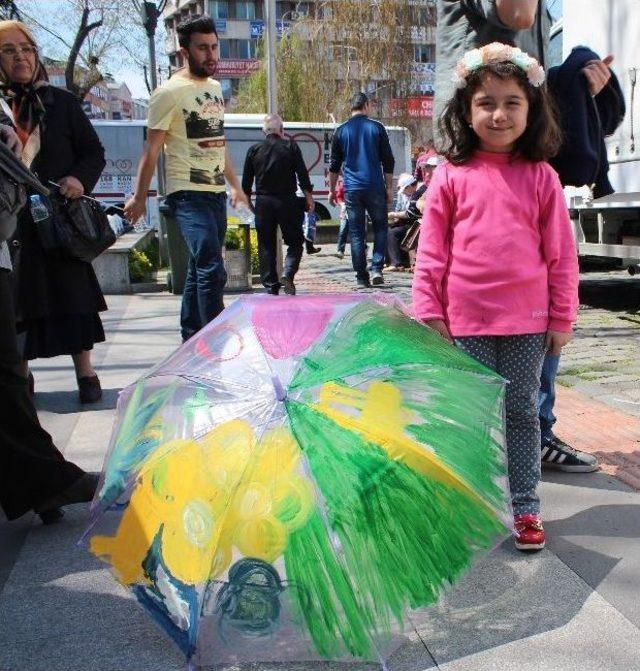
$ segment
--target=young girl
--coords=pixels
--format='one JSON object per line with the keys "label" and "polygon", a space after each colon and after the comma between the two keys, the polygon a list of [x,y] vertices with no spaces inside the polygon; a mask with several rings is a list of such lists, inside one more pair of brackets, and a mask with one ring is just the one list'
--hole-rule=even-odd
{"label": "young girl", "polygon": [[447,159],[434,173],[424,211],[413,286],[414,306],[416,317],[509,381],[506,392],[506,440],[517,549],[538,550],[544,547],[545,536],[539,514],[540,503],[536,491],[540,476],[540,439],[537,400],[541,368],[546,349],[556,353],[571,340],[572,322],[576,320],[578,275],[576,248],[559,178],[546,161],[559,147],[561,135],[543,84],[545,74],[537,61],[515,47],[494,43],[467,53],[455,69],[456,92],[441,116],[440,129],[446,140],[444,153]]}

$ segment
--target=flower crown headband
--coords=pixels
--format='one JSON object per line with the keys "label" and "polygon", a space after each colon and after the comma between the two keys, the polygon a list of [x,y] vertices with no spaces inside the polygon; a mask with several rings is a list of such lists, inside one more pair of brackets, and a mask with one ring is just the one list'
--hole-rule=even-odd
{"label": "flower crown headband", "polygon": [[474,71],[492,62],[510,62],[521,68],[526,74],[530,84],[535,87],[541,86],[545,80],[545,74],[543,69],[535,58],[516,47],[497,42],[494,42],[483,47],[471,50],[465,53],[462,59],[458,61],[452,79],[457,88],[465,88],[467,81],[467,77]]}

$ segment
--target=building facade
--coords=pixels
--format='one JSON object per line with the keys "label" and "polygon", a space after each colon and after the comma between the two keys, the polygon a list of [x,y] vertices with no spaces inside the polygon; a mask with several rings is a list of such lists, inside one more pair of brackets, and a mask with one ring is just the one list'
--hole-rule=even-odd
{"label": "building facade", "polygon": [[[229,109],[233,109],[235,96],[241,79],[249,76],[259,68],[258,44],[264,30],[264,0],[169,0],[163,16],[167,35],[166,50],[173,68],[183,66],[177,41],[176,26],[190,16],[206,13],[215,20],[220,41],[220,59],[217,76],[222,86],[223,94]],[[406,0],[414,9],[416,25],[412,27],[413,61],[406,66],[411,69],[411,86],[402,96],[398,98],[392,82],[368,82],[366,87],[375,104],[375,114],[386,121],[401,117],[415,120],[417,125],[425,127],[418,134],[431,136],[432,103],[435,67],[435,28],[433,18],[434,0]],[[298,20],[314,15],[319,4],[314,0],[304,2],[276,1],[276,22],[279,36]]]}

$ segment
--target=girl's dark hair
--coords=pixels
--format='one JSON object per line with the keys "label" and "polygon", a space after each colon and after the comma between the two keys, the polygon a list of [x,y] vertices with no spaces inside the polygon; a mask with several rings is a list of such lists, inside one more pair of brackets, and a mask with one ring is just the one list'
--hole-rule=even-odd
{"label": "girl's dark hair", "polygon": [[535,87],[530,84],[524,70],[511,62],[491,62],[472,72],[467,78],[465,87],[457,89],[438,119],[438,129],[443,140],[438,151],[454,164],[460,164],[468,161],[479,146],[479,138],[469,124],[471,113],[471,101],[474,94],[489,74],[493,75],[503,80],[515,79],[526,94],[529,105],[526,131],[515,142],[514,153],[523,158],[533,161],[547,160],[557,154],[563,141],[555,106],[545,86]]}
{"label": "girl's dark hair", "polygon": [[214,34],[218,36],[215,23],[213,19],[206,15],[200,15],[190,18],[182,22],[177,26],[176,30],[180,47],[184,48],[188,48],[190,43],[191,37],[194,33],[209,34]]}

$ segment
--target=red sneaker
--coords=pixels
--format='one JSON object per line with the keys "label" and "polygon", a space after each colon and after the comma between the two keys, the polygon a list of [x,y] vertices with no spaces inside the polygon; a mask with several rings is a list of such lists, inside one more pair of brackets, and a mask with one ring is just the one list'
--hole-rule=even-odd
{"label": "red sneaker", "polygon": [[514,521],[516,536],[515,545],[518,550],[525,551],[537,551],[545,548],[545,532],[539,515],[528,513],[514,516]]}

